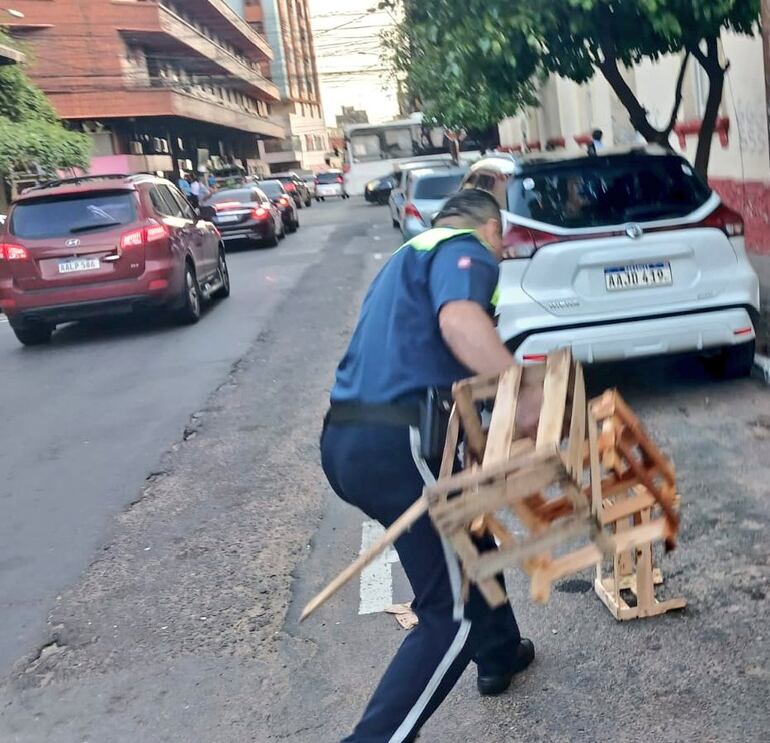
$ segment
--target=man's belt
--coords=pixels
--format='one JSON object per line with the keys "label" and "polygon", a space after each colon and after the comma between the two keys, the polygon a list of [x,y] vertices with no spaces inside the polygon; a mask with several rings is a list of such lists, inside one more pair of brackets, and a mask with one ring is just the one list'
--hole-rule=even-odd
{"label": "man's belt", "polygon": [[332,402],[325,421],[330,424],[338,425],[375,424],[398,426],[420,426],[420,406],[417,402],[411,403],[400,403],[370,404],[354,402]]}

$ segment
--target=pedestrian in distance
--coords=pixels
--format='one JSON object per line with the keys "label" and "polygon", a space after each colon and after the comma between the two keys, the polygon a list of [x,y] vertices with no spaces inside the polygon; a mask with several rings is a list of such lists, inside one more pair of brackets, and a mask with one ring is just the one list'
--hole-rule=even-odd
{"label": "pedestrian in distance", "polygon": [[597,156],[598,151],[604,148],[603,139],[603,131],[600,129],[595,129],[592,133],[592,139],[587,148],[589,155]]}
{"label": "pedestrian in distance", "polygon": [[192,193],[189,176],[183,173],[178,180],[177,184],[179,188],[188,200]]}
{"label": "pedestrian in distance", "polygon": [[[473,374],[499,374],[514,364],[514,358],[498,337],[492,317],[503,245],[500,207],[488,192],[467,189],[451,197],[434,220],[434,227],[401,247],[387,262],[370,287],[347,352],[338,367],[321,439],[322,466],[336,495],[388,528],[420,495],[423,487],[437,475],[444,443],[440,432],[445,425],[452,383]],[[465,604],[462,598],[460,567],[456,556],[426,515],[394,543],[414,593],[412,606],[420,622],[407,636],[384,675],[352,735],[344,743],[401,743],[414,741],[422,726],[439,706],[472,660],[478,667],[478,689],[483,696],[503,693],[516,675],[534,660],[534,644],[522,638],[510,603],[492,610],[474,586]],[[543,392],[527,385],[521,390],[517,416],[518,430],[526,436],[535,433]],[[496,549],[493,538],[485,537],[477,543],[481,550]]]}

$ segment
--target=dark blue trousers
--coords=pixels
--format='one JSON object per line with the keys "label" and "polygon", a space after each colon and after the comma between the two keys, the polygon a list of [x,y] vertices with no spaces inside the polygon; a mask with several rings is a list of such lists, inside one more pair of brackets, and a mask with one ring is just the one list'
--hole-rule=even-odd
{"label": "dark blue trousers", "polygon": [[[460,594],[460,570],[456,557],[440,537],[426,515],[396,541],[395,547],[414,593],[413,609],[419,618],[419,625],[407,635],[373,695],[355,732],[342,743],[401,743],[414,740],[419,730],[448,694],[471,661],[475,661],[482,675],[506,673],[511,666],[520,640],[519,630],[510,604],[492,611],[474,586],[464,606]],[[421,494],[424,482],[413,457],[408,427],[361,424],[326,427],[321,440],[322,465],[331,485],[340,497],[386,527],[390,526]],[[479,546],[483,549],[495,549],[492,538]]]}

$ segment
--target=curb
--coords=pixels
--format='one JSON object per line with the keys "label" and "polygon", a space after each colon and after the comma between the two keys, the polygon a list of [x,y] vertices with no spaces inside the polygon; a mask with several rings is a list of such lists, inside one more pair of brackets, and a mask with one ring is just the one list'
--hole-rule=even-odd
{"label": "curb", "polygon": [[770,386],[770,357],[759,354],[755,355],[752,376],[753,377],[766,385]]}

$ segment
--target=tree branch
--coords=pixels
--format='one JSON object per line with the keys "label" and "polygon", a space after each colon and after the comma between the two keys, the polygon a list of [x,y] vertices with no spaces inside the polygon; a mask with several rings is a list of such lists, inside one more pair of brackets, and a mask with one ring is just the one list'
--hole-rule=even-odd
{"label": "tree branch", "polygon": [[674,103],[670,120],[668,125],[665,130],[667,140],[673,130],[677,120],[683,99],[683,86],[690,57],[690,52],[687,51],[682,62],[676,85]]}
{"label": "tree branch", "polygon": [[641,104],[621,73],[617,63],[617,51],[609,16],[606,10],[598,13],[598,39],[602,57],[598,66],[607,81],[627,111],[632,124],[637,131],[648,141],[667,145],[668,133],[659,131],[649,122],[647,110]]}

